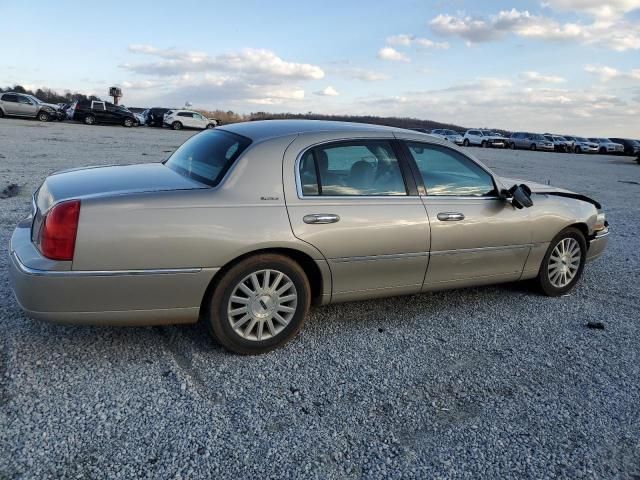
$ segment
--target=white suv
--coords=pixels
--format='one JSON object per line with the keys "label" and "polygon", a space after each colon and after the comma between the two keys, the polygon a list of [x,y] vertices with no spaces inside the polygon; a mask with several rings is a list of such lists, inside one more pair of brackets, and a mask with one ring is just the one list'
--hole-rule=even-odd
{"label": "white suv", "polygon": [[484,147],[488,147],[505,148],[507,144],[507,138],[488,130],[472,129],[467,131],[464,135],[463,145],[466,146],[474,145]]}
{"label": "white suv", "polygon": [[212,119],[208,119],[198,112],[187,110],[171,110],[164,114],[163,123],[175,130],[179,130],[183,128],[207,129],[214,128],[218,123]]}

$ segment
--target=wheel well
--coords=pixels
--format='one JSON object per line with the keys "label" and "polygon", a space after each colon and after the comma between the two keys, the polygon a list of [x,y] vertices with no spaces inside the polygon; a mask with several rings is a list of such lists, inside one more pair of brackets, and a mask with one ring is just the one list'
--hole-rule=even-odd
{"label": "wheel well", "polygon": [[299,264],[304,271],[309,281],[311,292],[311,305],[320,305],[323,293],[323,282],[322,275],[319,268],[313,259],[308,255],[298,250],[287,248],[270,248],[266,249],[256,250],[237,257],[226,264],[217,272],[209,284],[203,297],[200,308],[200,313],[205,312],[205,304],[209,302],[213,291],[226,272],[238,263],[247,258],[257,255],[268,253],[279,254],[290,258]]}
{"label": "wheel well", "polygon": [[567,227],[575,228],[579,230],[583,235],[588,246],[590,238],[589,237],[589,231],[587,225],[583,223],[577,223],[570,225]]}

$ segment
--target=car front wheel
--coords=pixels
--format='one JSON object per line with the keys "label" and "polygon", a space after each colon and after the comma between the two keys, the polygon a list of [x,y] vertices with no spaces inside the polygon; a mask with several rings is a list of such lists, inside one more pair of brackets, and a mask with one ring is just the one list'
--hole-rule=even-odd
{"label": "car front wheel", "polygon": [[44,111],[42,111],[38,113],[38,120],[42,122],[48,122],[50,119],[50,114]]}
{"label": "car front wheel", "polygon": [[587,245],[583,234],[575,228],[570,227],[562,231],[553,239],[543,260],[537,279],[539,286],[544,294],[550,296],[560,296],[572,290],[581,278],[586,257]]}
{"label": "car front wheel", "polygon": [[84,123],[88,125],[94,125],[96,122],[96,120],[94,116],[92,115],[87,115],[84,119]]}
{"label": "car front wheel", "polygon": [[258,354],[267,352],[283,345],[296,335],[302,326],[309,309],[311,293],[307,277],[303,269],[295,262],[287,257],[275,254],[262,254],[241,261],[226,272],[214,289],[207,317],[207,321],[216,340],[227,349],[240,354]]}
{"label": "car front wheel", "polygon": [[463,144],[463,146],[468,147],[469,147],[470,143],[468,139],[464,139]]}
{"label": "car front wheel", "polygon": [[180,122],[176,121],[174,122],[173,122],[171,126],[173,130],[181,130],[183,126],[182,125]]}
{"label": "car front wheel", "polygon": [[128,128],[131,127],[133,127],[134,123],[134,121],[132,119],[128,118],[126,118],[123,123],[124,126]]}

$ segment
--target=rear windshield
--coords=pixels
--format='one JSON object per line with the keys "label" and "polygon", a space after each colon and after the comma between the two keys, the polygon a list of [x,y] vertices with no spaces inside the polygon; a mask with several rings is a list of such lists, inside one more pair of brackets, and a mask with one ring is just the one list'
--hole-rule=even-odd
{"label": "rear windshield", "polygon": [[251,140],[245,137],[222,130],[216,129],[214,130],[207,130],[192,137],[176,150],[164,164],[170,168],[180,174],[210,186],[217,186],[234,162],[250,144]]}

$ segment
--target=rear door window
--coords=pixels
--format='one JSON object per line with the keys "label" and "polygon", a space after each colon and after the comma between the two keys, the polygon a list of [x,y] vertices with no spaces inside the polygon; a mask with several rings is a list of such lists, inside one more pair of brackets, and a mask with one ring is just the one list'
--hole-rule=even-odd
{"label": "rear door window", "polygon": [[2,100],[8,102],[14,103],[18,103],[18,96],[15,94],[5,94],[2,96]]}
{"label": "rear door window", "polygon": [[316,148],[305,153],[301,159],[299,167],[299,173],[302,190],[304,195],[340,196],[389,196],[408,195],[398,160],[389,141],[369,140],[336,143]]}

